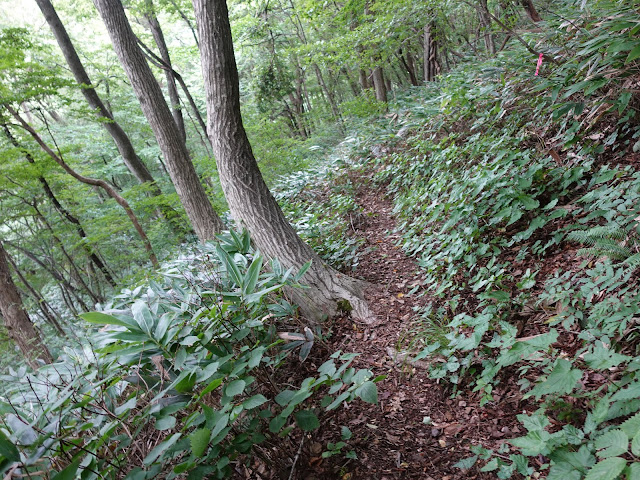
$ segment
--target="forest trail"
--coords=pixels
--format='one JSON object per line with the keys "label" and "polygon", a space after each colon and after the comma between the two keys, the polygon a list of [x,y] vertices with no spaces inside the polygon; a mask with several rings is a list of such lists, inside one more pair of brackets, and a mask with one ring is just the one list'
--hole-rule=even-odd
{"label": "forest trail", "polygon": [[[392,202],[383,186],[376,186],[370,177],[351,172],[359,177],[350,179],[357,187],[356,200],[363,213],[352,220],[352,227],[358,236],[365,238],[355,275],[376,285],[368,294],[371,306],[380,321],[375,325],[358,324],[347,318],[337,319],[326,347],[328,351],[359,352],[353,367],[371,369],[375,375],[387,375],[378,385],[379,405],[354,402],[338,412],[307,445],[306,467],[300,464],[296,479],[375,479],[380,480],[403,479],[443,480],[493,478],[491,474],[478,472],[476,467],[467,472],[453,466],[459,460],[472,456],[469,445],[481,443],[490,447],[497,446],[503,437],[512,436],[517,430],[515,415],[506,415],[504,410],[509,407],[513,414],[513,398],[507,400],[502,408],[480,407],[478,395],[462,390],[462,394],[451,399],[452,389],[427,376],[428,365],[422,361],[410,362],[415,353],[403,354],[403,350],[411,347],[410,342],[417,317],[413,307],[425,306],[429,298],[410,292],[423,281],[416,261],[405,254],[397,244],[400,236],[394,232],[396,225],[392,210]],[[328,442],[340,441],[340,428],[347,426],[353,435],[342,452],[327,459],[320,457]],[[346,459],[344,454],[353,448],[358,459]]]}

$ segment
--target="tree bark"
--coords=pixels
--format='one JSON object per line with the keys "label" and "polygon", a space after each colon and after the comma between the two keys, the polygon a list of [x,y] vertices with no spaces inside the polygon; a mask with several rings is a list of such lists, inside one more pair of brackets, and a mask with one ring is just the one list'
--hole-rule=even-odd
{"label": "tree bark", "polygon": [[136,216],[129,204],[111,185],[102,180],[84,176],[77,173],[58,155],[48,146],[31,126],[9,105],[5,104],[5,107],[21,125],[34,139],[47,154],[70,175],[79,181],[86,184],[101,188],[123,208],[133,225],[141,239],[150,260],[154,268],[158,268],[159,264],[150,242]]}
{"label": "tree bark", "polygon": [[487,0],[478,0],[478,12],[481,24],[483,28],[483,34],[485,45],[487,52],[490,56],[494,56],[496,52],[495,41],[494,36],[491,30],[492,28],[492,21],[487,2]]}
{"label": "tree bark", "polygon": [[347,300],[351,305],[356,318],[371,322],[373,318],[363,294],[364,283],[341,274],[324,264],[311,248],[301,240],[289,223],[263,180],[242,123],[239,98],[239,83],[226,2],[222,0],[193,0],[200,43],[201,61],[207,98],[208,129],[216,160],[223,190],[233,216],[238,222],[246,226],[259,250],[269,258],[277,258],[284,266],[300,269],[308,260],[313,262],[301,281],[311,287],[307,290],[295,289],[292,293],[293,298],[310,321],[320,321],[324,316],[336,314],[340,300]]}
{"label": "tree bark", "polygon": [[384,78],[383,70],[379,65],[373,69],[372,78],[375,92],[376,100],[380,102],[387,102],[387,90]]}
{"label": "tree bark", "polygon": [[528,16],[532,22],[536,23],[542,20],[542,19],[534,5],[532,0],[521,0],[521,4]]}
{"label": "tree bark", "polygon": [[429,82],[434,81],[436,76],[440,73],[440,66],[438,62],[438,45],[434,34],[435,32],[435,25],[429,22],[424,27],[423,45],[424,49],[423,65],[424,71],[424,81]]}
{"label": "tree bark", "polygon": [[148,23],[161,58],[167,67],[164,71],[167,84],[167,89],[171,105],[172,115],[183,140],[186,141],[186,133],[183,116],[181,110],[179,97],[175,79],[171,72],[172,66],[168,48],[165,39],[164,35],[154,10],[153,0],[146,0],[145,9],[145,18]]}
{"label": "tree bark", "polygon": [[20,295],[12,279],[4,247],[0,241],[0,313],[3,318],[5,327],[9,336],[19,348],[28,364],[35,369],[40,366],[38,360],[47,363],[52,363],[53,359],[49,351],[42,341],[34,326],[23,307]]}
{"label": "tree bark", "polygon": [[147,62],[128,21],[122,3],[118,0],[93,0],[106,26],[118,57],[131,83],[145,115],[156,137],[178,195],[199,239],[203,242],[214,238],[215,234],[222,230],[224,224],[214,210],[199,179],[184,142],[163,96],[160,87]]}
{"label": "tree bark", "polygon": [[24,286],[29,292],[38,306],[47,322],[56,329],[56,330],[61,336],[66,336],[66,333],[58,321],[56,314],[45,299],[35,289],[28,281],[19,269],[17,264],[5,249],[5,254],[8,262],[11,266]]}
{"label": "tree bark", "polygon": [[128,136],[115,120],[98,95],[76,51],[66,30],[53,6],[49,0],[36,0],[39,7],[56,38],[62,52],[70,69],[81,88],[81,91],[91,108],[95,110],[100,122],[112,137],[127,167],[140,183],[151,182],[153,186],[151,193],[156,196],[161,195],[161,191],[147,168],[137,154]]}

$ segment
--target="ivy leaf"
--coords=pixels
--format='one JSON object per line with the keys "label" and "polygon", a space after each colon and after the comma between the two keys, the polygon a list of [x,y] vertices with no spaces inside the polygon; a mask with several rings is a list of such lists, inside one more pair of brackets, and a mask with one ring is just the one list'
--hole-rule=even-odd
{"label": "ivy leaf", "polygon": [[617,478],[619,474],[623,471],[626,465],[626,460],[619,457],[612,457],[601,461],[598,463],[589,471],[584,480],[613,480]]}
{"label": "ivy leaf", "polygon": [[538,400],[542,395],[555,394],[567,394],[572,392],[579,379],[582,377],[582,371],[578,369],[573,369],[571,362],[561,358],[557,360],[554,368],[545,381],[537,384],[525,397],[535,396]]}
{"label": "ivy leaf", "polygon": [[597,454],[601,458],[605,458],[612,457],[623,454],[627,452],[629,439],[625,432],[619,429],[608,431],[608,432],[602,435],[596,440],[595,445],[597,450],[602,450]]}
{"label": "ivy leaf", "polygon": [[193,432],[190,436],[191,449],[194,456],[198,458],[202,456],[208,446],[211,432],[208,428],[202,428]]}
{"label": "ivy leaf", "polygon": [[311,431],[319,428],[320,424],[318,419],[314,412],[310,410],[303,410],[295,413],[294,415],[296,422],[300,428],[304,431]]}

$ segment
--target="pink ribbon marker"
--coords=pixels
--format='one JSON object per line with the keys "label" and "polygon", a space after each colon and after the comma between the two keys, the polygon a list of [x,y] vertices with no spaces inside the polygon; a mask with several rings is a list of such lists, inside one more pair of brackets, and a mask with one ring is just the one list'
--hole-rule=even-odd
{"label": "pink ribbon marker", "polygon": [[539,75],[539,71],[543,61],[543,57],[544,57],[543,53],[540,53],[539,56],[537,63],[537,67],[535,72],[535,76],[537,76]]}

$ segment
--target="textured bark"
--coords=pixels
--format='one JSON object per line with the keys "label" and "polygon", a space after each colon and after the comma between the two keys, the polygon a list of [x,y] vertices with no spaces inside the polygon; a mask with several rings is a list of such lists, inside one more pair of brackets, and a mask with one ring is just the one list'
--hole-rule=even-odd
{"label": "textured bark", "polygon": [[154,10],[153,0],[146,0],[145,9],[145,18],[148,23],[161,58],[166,66],[165,72],[165,76],[167,83],[167,89],[171,105],[172,115],[184,142],[186,140],[186,133],[183,116],[180,106],[180,99],[178,93],[175,79],[171,72],[172,66],[168,48],[165,39],[164,35]]}
{"label": "textured bark", "polygon": [[119,0],[93,0],[106,26],[118,57],[126,73],[157,140],[179,197],[199,239],[205,241],[212,239],[223,227],[223,223],[214,210],[199,179],[184,142],[163,96],[159,85],[148,64],[126,17],[124,9]]}
{"label": "textured bark", "polygon": [[47,322],[56,329],[57,332],[62,336],[66,336],[66,333],[58,321],[56,314],[46,300],[35,289],[27,280],[26,278],[19,269],[18,266],[6,250],[4,251],[8,262],[11,266],[21,282],[28,291],[35,301]]}
{"label": "textured bark", "polygon": [[542,20],[537,10],[534,5],[532,0],[521,0],[521,4],[528,16],[532,22],[536,23]]}
{"label": "textured bark", "polygon": [[28,364],[34,369],[39,367],[38,360],[48,363],[52,363],[53,359],[23,307],[20,295],[11,277],[9,266],[4,248],[0,241],[0,313],[3,318],[4,324],[9,336],[19,348]]}
{"label": "textured bark", "polygon": [[373,69],[372,77],[375,93],[376,99],[380,102],[387,102],[387,88],[385,82],[383,71],[381,67],[378,66]]}
{"label": "textured bark", "polygon": [[152,195],[161,195],[160,189],[155,184],[152,176],[147,168],[138,156],[128,136],[115,120],[98,95],[70,39],[66,30],[53,6],[49,0],[36,0],[46,20],[54,34],[67,63],[76,80],[81,87],[81,91],[91,108],[95,110],[100,122],[112,137],[127,167],[140,183],[150,182],[154,184]]}
{"label": "textured bark", "polygon": [[232,214],[236,220],[246,226],[259,250],[269,258],[277,258],[284,266],[298,269],[310,259],[313,263],[301,281],[311,287],[307,290],[295,290],[292,294],[304,314],[312,321],[318,321],[326,315],[332,315],[337,312],[340,300],[349,300],[356,318],[371,322],[373,318],[363,295],[363,283],[339,273],[327,266],[296,234],[268,189],[260,173],[243,125],[240,111],[238,74],[234,54],[226,2],[221,0],[193,0],[200,42],[201,59],[207,100],[209,134],[216,158],[222,186]]}
{"label": "textured bark", "polygon": [[406,56],[400,48],[398,52],[398,57],[404,68],[407,72],[412,86],[419,86],[419,82],[416,75],[415,70],[415,64],[412,56],[409,51]]}
{"label": "textured bark", "polygon": [[423,43],[424,51],[423,63],[424,73],[424,78],[425,82],[429,82],[434,81],[436,76],[440,73],[440,66],[438,60],[438,45],[435,36],[435,26],[431,23],[426,23],[424,29]]}
{"label": "textured bark", "polygon": [[487,0],[478,0],[478,11],[480,22],[483,28],[483,35],[486,49],[488,54],[491,56],[495,55],[496,49],[494,36],[491,30],[492,28],[492,24],[491,15],[489,11]]}
{"label": "textured bark", "polygon": [[136,216],[129,204],[111,185],[102,180],[84,176],[77,173],[58,155],[48,146],[31,126],[9,105],[5,104],[5,107],[20,124],[33,138],[43,150],[48,155],[70,175],[82,183],[101,188],[123,208],[133,225],[141,239],[152,265],[157,268],[159,264],[150,242]]}

